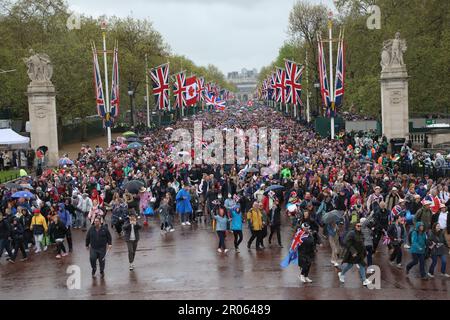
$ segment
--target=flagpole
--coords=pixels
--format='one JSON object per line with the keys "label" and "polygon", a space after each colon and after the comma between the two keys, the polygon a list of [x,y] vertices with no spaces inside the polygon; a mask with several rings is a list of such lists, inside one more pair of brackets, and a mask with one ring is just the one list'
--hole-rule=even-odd
{"label": "flagpole", "polygon": [[[109,96],[109,85],[108,78],[107,59],[106,38],[106,23],[103,23],[101,29],[102,29],[103,43],[104,66],[105,74],[105,107],[107,115],[106,116],[109,122],[110,113]],[[107,138],[108,148],[110,148],[111,144],[111,129],[110,124],[108,124],[106,130],[107,128]]]}
{"label": "flagpole", "polygon": [[310,112],[309,93],[309,77],[308,58],[308,50],[306,50],[305,62],[306,74],[306,97],[307,95],[306,117],[307,123],[310,123]]}
{"label": "flagpole", "polygon": [[146,52],[145,57],[145,67],[146,85],[146,98],[147,116],[147,127],[150,128],[150,110],[149,91],[149,86],[148,69],[148,57]]}
{"label": "flagpole", "polygon": [[334,139],[335,135],[334,114],[334,95],[333,74],[333,69],[332,48],[332,17],[333,15],[331,11],[330,11],[328,16],[329,20],[328,19],[329,39],[329,54],[330,60],[329,58],[330,64],[329,62],[330,68],[330,86],[329,91],[330,89],[331,110],[330,109],[331,115],[331,139]]}

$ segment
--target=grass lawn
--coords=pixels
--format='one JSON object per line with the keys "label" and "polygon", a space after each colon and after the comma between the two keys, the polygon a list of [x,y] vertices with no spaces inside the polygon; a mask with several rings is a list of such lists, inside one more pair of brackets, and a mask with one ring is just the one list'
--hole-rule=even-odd
{"label": "grass lawn", "polygon": [[4,183],[17,178],[19,177],[19,170],[3,170],[5,171],[0,171],[0,183]]}

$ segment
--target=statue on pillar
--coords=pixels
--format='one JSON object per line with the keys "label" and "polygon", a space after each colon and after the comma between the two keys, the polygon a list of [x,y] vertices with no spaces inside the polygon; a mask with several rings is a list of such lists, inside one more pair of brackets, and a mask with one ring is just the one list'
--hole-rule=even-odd
{"label": "statue on pillar", "polygon": [[53,66],[48,55],[46,54],[36,54],[33,49],[30,49],[31,56],[28,58],[24,58],[23,60],[26,64],[28,69],[27,73],[29,77],[32,82],[51,82],[51,78],[53,73]]}
{"label": "statue on pillar", "polygon": [[399,67],[404,66],[403,53],[405,53],[407,49],[406,42],[404,39],[400,39],[400,32],[396,32],[394,39],[390,39],[383,42],[383,47],[381,55],[381,66],[383,71],[387,67]]}

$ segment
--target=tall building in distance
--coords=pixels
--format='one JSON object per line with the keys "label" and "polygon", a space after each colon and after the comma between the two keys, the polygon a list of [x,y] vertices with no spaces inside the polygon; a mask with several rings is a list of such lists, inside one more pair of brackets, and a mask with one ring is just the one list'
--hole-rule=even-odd
{"label": "tall building in distance", "polygon": [[227,80],[235,84],[237,88],[237,92],[236,95],[239,100],[243,101],[247,101],[253,98],[253,94],[256,92],[257,84],[258,72],[254,67],[251,71],[244,68],[239,72],[237,71],[229,72],[227,76]]}

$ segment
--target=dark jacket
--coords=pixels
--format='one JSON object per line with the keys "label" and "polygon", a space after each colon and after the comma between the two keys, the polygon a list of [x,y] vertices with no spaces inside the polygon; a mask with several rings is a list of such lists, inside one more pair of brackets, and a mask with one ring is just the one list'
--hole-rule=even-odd
{"label": "dark jacket", "polygon": [[390,244],[395,246],[400,245],[402,245],[405,233],[405,230],[402,225],[399,225],[401,230],[401,234],[400,239],[398,239],[396,225],[395,223],[394,223],[390,225],[387,231],[389,237],[391,242]]}
{"label": "dark jacket", "polygon": [[298,260],[300,266],[302,261],[303,262],[311,263],[315,255],[316,247],[316,242],[314,238],[313,234],[310,233],[308,237],[303,239],[303,240],[302,244],[298,247]]}
{"label": "dark jacket", "polygon": [[112,244],[112,238],[110,233],[109,230],[106,225],[100,226],[98,232],[94,224],[89,230],[86,237],[86,247],[91,246],[91,249],[96,250],[106,250],[106,246]]}
{"label": "dark jacket", "polygon": [[51,223],[49,227],[49,232],[51,236],[52,234],[53,239],[60,239],[65,238],[67,231],[67,229],[65,225],[62,220],[60,220],[56,223]]}
{"label": "dark jacket", "polygon": [[26,215],[22,215],[19,219],[19,221],[22,225],[23,226],[24,230],[29,230],[31,225],[32,217],[32,216],[28,214]]}
{"label": "dark jacket", "polygon": [[273,210],[270,210],[270,217],[269,217],[271,225],[274,226],[280,226],[281,224],[281,210],[278,205],[275,207],[271,209]]}
{"label": "dark jacket", "polygon": [[6,220],[8,219],[2,219],[4,220],[0,221],[0,240],[6,240],[10,237],[11,233],[11,228],[10,223]]}
{"label": "dark jacket", "polygon": [[432,256],[436,256],[435,255],[439,256],[446,255],[448,251],[448,244],[445,238],[443,230],[441,230],[437,233],[435,233],[431,231],[428,233],[427,244],[430,249],[430,252]]}
{"label": "dark jacket", "polygon": [[13,223],[11,226],[11,235],[14,240],[19,240],[23,239],[24,229],[23,225],[18,221],[15,225]]}
{"label": "dark jacket", "polygon": [[[360,231],[352,230],[345,236],[344,244],[345,246],[343,258],[343,263],[357,264],[361,264],[365,265],[365,261],[366,251],[364,244],[364,240],[363,235]],[[354,257],[354,253],[356,256]]]}
{"label": "dark jacket", "polygon": [[[125,232],[125,241],[129,241],[130,240],[131,230],[131,223],[128,221],[124,224],[123,229]],[[138,241],[139,241],[140,238],[139,231],[142,227],[142,225],[141,224],[137,222],[134,227],[135,236],[135,240]]]}
{"label": "dark jacket", "polygon": [[374,210],[374,214],[373,218],[375,223],[375,232],[379,232],[383,230],[387,231],[389,226],[389,211],[386,209],[377,208],[379,209]]}
{"label": "dark jacket", "polygon": [[124,223],[126,221],[128,214],[128,207],[125,205],[127,204],[122,204],[117,206],[112,210],[111,223],[113,225],[115,225],[120,222]]}
{"label": "dark jacket", "polygon": [[339,211],[344,211],[346,210],[346,206],[345,201],[346,200],[345,196],[339,194],[335,199],[335,209]]}

